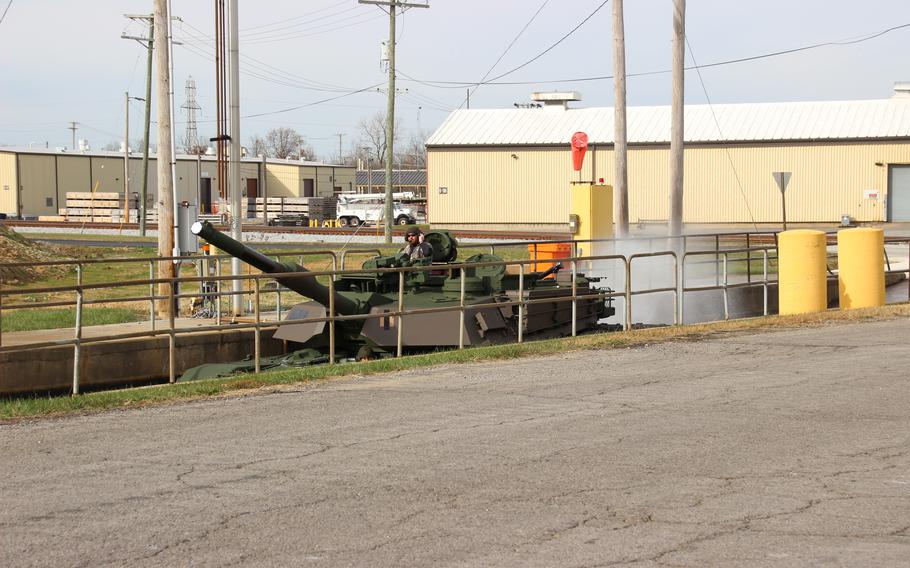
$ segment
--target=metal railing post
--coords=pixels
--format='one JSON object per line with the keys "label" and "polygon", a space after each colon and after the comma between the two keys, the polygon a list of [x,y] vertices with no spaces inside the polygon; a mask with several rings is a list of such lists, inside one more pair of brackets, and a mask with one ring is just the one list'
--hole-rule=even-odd
{"label": "metal railing post", "polygon": [[76,280],[79,284],[79,288],[76,289],[76,327],[75,336],[73,339],[73,396],[79,394],[79,373],[82,366],[82,305],[84,292],[82,290],[82,265],[76,264]]}
{"label": "metal railing post", "polygon": [[719,243],[719,234],[715,234],[715,274],[716,278],[715,285],[720,285],[719,263],[720,265],[719,248],[720,250]]}
{"label": "metal railing post", "polygon": [[149,281],[150,279],[149,288],[149,310],[151,331],[155,331],[156,327],[156,321],[155,302],[154,298],[155,294],[155,285],[151,281],[155,279],[155,260],[149,260]]}
{"label": "metal railing post", "polygon": [[750,234],[748,231],[746,234],[746,246],[747,252],[746,250],[747,268],[747,282],[751,284],[751,253]]}
{"label": "metal railing post", "polygon": [[255,316],[254,339],[254,369],[256,373],[259,373],[261,369],[261,334],[260,325],[261,321],[260,306],[260,278],[257,276],[254,280],[254,312]]}
{"label": "metal railing post", "polygon": [[169,383],[173,383],[177,380],[175,374],[176,369],[175,352],[175,335],[176,331],[175,320],[175,285],[174,278],[170,278],[168,289],[169,322],[168,347]]}
{"label": "metal railing post", "polygon": [[572,259],[572,304],[571,308],[572,314],[572,324],[571,333],[572,337],[577,337],[577,265],[576,260]]}
{"label": "metal railing post", "polygon": [[[673,289],[674,291],[674,303],[673,307],[674,325],[681,325],[681,321],[679,317],[679,310],[682,303],[682,294],[680,290],[681,285],[679,256],[676,252],[672,252],[673,263],[674,283]],[[683,248],[682,255],[685,255],[685,248]],[[682,247],[686,247],[684,243]]]}
{"label": "metal railing post", "polygon": [[336,325],[335,318],[335,280],[334,267],[333,272],[330,277],[329,282],[329,304],[328,308],[329,312],[329,364],[335,364],[335,329]]}
{"label": "metal railing post", "polygon": [[525,312],[524,299],[524,286],[525,264],[519,264],[519,281],[518,298],[519,302],[518,307],[518,322],[517,327],[518,339],[518,343],[523,343],[523,338],[524,321],[525,317],[524,312]]}
{"label": "metal railing post", "polygon": [[631,258],[624,258],[625,278],[625,310],[624,325],[625,331],[629,331],[631,329],[632,309],[631,272]]}
{"label": "metal railing post", "polygon": [[222,301],[222,281],[220,278],[222,274],[221,259],[216,257],[215,259],[216,275],[216,282],[215,299],[216,321],[216,325],[221,326],[222,324],[222,311],[221,307]]}
{"label": "metal railing post", "polygon": [[728,255],[725,251],[723,254],[723,293],[724,315],[724,320],[729,321],[729,309],[728,286]]}
{"label": "metal railing post", "polygon": [[684,325],[685,321],[684,317],[685,309],[685,297],[684,295],[686,290],[685,269],[685,264],[688,254],[687,250],[682,254],[682,259],[679,265],[679,273],[680,283],[679,288],[682,294],[678,304],[678,321],[680,325]]}
{"label": "metal railing post", "polygon": [[769,262],[768,255],[768,250],[764,248],[763,253],[763,315],[768,316],[768,296],[769,292],[768,271],[768,266]]}
{"label": "metal railing post", "polygon": [[404,307],[404,292],[405,274],[403,270],[399,269],[398,310],[397,323],[396,356],[401,358],[403,345],[402,338],[403,338],[402,329],[403,318],[402,314]]}
{"label": "metal railing post", "polygon": [[465,269],[463,265],[460,269],[460,284],[459,307],[459,344],[458,346],[459,350],[464,349],[465,311]]}
{"label": "metal railing post", "polygon": [[276,321],[281,321],[281,313],[282,309],[281,296],[281,292],[282,284],[277,280],[275,280],[276,288]]}

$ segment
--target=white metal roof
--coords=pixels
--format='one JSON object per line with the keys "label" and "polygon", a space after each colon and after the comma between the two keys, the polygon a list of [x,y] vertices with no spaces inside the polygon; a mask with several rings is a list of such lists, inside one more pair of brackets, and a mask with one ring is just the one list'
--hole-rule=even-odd
{"label": "white metal roof", "polygon": [[[864,139],[889,139],[910,137],[910,96],[880,100],[704,105],[688,105],[685,109],[685,140],[692,143]],[[614,109],[610,107],[572,109],[554,108],[478,109],[454,111],[426,142],[428,147],[449,146],[527,145],[568,144],[573,133],[584,130],[588,135],[590,144],[612,144],[614,135]],[[627,135],[629,144],[670,143],[670,106],[627,107]]]}

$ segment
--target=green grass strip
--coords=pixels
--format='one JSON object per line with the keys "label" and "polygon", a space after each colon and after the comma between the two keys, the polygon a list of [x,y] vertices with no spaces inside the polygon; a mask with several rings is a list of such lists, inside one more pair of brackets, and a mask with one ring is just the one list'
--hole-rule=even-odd
{"label": "green grass strip", "polygon": [[[35,308],[5,311],[2,318],[2,332],[12,332],[75,327],[76,317],[76,308],[46,309]],[[117,308],[100,307],[96,308],[84,308],[82,325],[88,326],[135,322],[143,318],[136,312],[126,308]]]}

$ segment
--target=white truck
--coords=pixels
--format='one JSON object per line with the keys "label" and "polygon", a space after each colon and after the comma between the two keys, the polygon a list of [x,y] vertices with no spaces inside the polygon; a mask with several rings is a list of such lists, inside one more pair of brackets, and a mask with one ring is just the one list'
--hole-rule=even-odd
{"label": "white truck", "polygon": [[[384,218],[385,206],[385,194],[342,194],[338,196],[336,217],[339,226],[357,227],[363,224],[377,224]],[[393,223],[399,225],[415,224],[417,220],[415,209],[403,205],[397,201],[393,201]],[[393,200],[413,198],[413,194],[409,192],[393,193]]]}

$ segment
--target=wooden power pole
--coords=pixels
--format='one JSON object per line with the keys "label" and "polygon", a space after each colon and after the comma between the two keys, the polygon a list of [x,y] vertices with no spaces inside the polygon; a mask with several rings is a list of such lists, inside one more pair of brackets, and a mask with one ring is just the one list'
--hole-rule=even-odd
{"label": "wooden power pole", "polygon": [[[171,165],[173,149],[171,142],[171,107],[169,99],[170,86],[168,41],[156,41],[154,45],[156,64],[157,102],[157,138],[158,144],[157,159],[158,195],[158,257],[171,257],[174,248],[173,179]],[[154,18],[155,36],[167,39],[169,20],[167,0],[154,0]],[[158,261],[158,277],[164,279],[174,277],[174,263],[169,261]],[[158,301],[158,314],[163,317],[169,315],[173,307],[167,299]],[[169,284],[159,284],[159,295],[167,297],[170,292]]]}
{"label": "wooden power pole", "polygon": [[385,176],[385,215],[384,232],[386,244],[392,244],[391,227],[394,222],[393,213],[392,178],[393,157],[395,96],[395,46],[396,8],[429,8],[429,4],[421,4],[404,2],[400,0],[359,0],[359,4],[372,4],[387,7],[390,18],[389,37],[387,45],[388,51],[388,71],[389,69],[386,127],[385,139],[386,143]]}
{"label": "wooden power pole", "polygon": [[627,237],[629,230],[628,189],[626,103],[626,83],[623,0],[613,0],[613,28],[614,91],[615,104],[614,115],[614,154],[615,160],[614,183],[614,209],[616,213],[616,237]]}
{"label": "wooden power pole", "polygon": [[685,23],[685,0],[673,0],[672,81],[671,128],[671,133],[669,167],[670,176],[669,219],[669,232],[671,236],[682,235],[684,163],[683,155],[684,143],[684,75]]}

